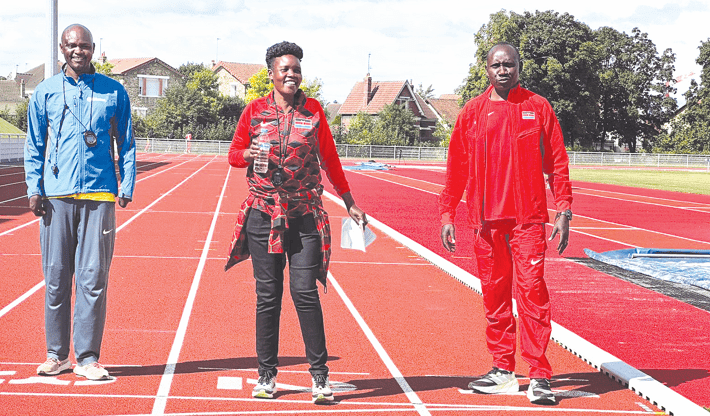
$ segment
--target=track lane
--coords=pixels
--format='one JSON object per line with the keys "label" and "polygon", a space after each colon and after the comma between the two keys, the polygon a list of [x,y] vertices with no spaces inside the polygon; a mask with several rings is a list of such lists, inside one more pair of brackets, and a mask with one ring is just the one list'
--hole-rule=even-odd
{"label": "track lane", "polygon": [[[559,257],[553,250],[549,250],[546,269],[547,279],[553,301],[553,319],[639,369],[646,370],[675,390],[702,404],[708,398],[704,393],[710,385],[710,358],[696,352],[710,348],[710,340],[698,322],[709,322],[708,313],[686,304]],[[465,269],[475,273],[469,228],[462,220],[465,216],[465,205],[460,204],[457,219],[457,252],[454,257],[444,252],[439,239],[439,228],[436,197],[428,187],[418,192],[409,180],[398,190],[395,179],[399,176],[411,176],[415,179],[434,183],[437,179],[443,182],[443,172],[397,168],[394,175],[375,172],[347,171],[348,179],[351,183],[358,201],[368,213],[385,219],[386,223],[443,257]],[[576,214],[572,229],[571,245],[565,253],[566,257],[586,258],[582,248],[604,251],[645,245],[643,240],[653,238],[687,247],[689,241],[683,238],[672,238],[653,230],[638,230],[633,226],[618,223],[624,216],[616,215],[617,223],[599,222],[599,203],[589,203],[586,209],[575,209]],[[702,241],[692,243],[696,246],[706,247]],[[675,328],[672,335],[662,328]]]}

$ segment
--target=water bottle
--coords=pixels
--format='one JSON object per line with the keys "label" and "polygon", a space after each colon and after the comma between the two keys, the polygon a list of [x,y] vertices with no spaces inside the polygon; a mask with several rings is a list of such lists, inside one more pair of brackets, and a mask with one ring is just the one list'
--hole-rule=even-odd
{"label": "water bottle", "polygon": [[262,174],[266,173],[268,170],[268,166],[269,154],[271,145],[268,133],[268,131],[264,125],[262,124],[260,134],[258,139],[259,147],[259,152],[257,156],[254,161],[254,172]]}

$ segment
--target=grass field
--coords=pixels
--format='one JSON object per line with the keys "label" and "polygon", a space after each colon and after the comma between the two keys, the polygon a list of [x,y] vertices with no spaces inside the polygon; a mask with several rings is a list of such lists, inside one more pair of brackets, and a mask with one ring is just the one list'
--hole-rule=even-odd
{"label": "grass field", "polygon": [[639,170],[583,169],[571,168],[570,175],[572,180],[647,188],[698,194],[710,195],[710,172],[669,171]]}

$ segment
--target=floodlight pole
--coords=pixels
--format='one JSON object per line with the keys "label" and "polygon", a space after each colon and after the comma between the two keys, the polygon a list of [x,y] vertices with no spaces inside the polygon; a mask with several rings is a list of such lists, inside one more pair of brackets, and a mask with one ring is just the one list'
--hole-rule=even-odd
{"label": "floodlight pole", "polygon": [[57,65],[58,59],[58,0],[48,0],[49,4],[48,16],[49,44],[49,51],[48,60],[45,64],[45,71],[44,78],[47,79],[55,75],[58,71]]}

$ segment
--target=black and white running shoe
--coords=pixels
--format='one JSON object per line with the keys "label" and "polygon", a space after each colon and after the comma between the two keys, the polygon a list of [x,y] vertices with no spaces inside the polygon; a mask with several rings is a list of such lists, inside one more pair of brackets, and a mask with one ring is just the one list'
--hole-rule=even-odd
{"label": "black and white running shoe", "polygon": [[531,403],[545,405],[552,405],[556,403],[556,400],[550,386],[550,380],[542,378],[534,378],[529,381],[531,382],[527,391],[527,395]]}

